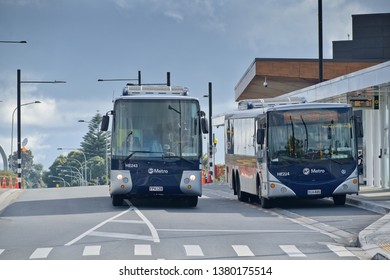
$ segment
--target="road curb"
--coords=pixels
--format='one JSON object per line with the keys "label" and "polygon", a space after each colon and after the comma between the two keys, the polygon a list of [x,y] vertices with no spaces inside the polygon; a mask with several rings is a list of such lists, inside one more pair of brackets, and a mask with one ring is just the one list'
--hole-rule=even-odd
{"label": "road curb", "polygon": [[347,197],[346,203],[355,206],[371,211],[384,215],[384,216],[373,223],[361,231],[358,236],[358,245],[366,252],[370,255],[372,259],[377,260],[384,260],[382,259],[390,260],[390,252],[386,251],[377,244],[375,244],[379,242],[375,242],[371,241],[375,238],[375,235],[383,231],[385,235],[390,234],[390,208],[384,205],[381,205],[377,203],[353,197]]}
{"label": "road curb", "polygon": [[17,198],[22,194],[24,190],[16,189],[10,189],[3,192],[0,192],[0,213],[13,201]]}

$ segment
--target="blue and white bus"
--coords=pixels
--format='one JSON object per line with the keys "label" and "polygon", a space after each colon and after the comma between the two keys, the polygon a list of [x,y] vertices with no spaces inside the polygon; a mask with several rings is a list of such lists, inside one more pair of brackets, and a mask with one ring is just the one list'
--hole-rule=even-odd
{"label": "blue and white bus", "polygon": [[332,197],[335,205],[344,205],[346,200],[346,194],[357,194],[359,190],[357,160],[357,144],[356,137],[361,134],[361,123],[354,118],[352,107],[347,104],[305,103],[301,98],[284,100],[275,98],[274,99],[246,100],[240,102],[238,111],[224,114],[225,138],[225,156],[227,180],[240,201],[247,201],[248,199],[259,200],[264,208],[272,207],[273,201],[278,198],[294,197],[305,198],[317,198]]}
{"label": "blue and white bus", "polygon": [[[198,201],[198,197],[202,195],[201,172],[202,140],[202,132],[207,133],[206,121],[200,107],[198,99],[189,96],[187,88],[170,86],[132,86],[126,86],[122,96],[114,100],[114,108],[111,112],[112,118],[111,159],[110,185],[109,189],[113,205],[118,206],[122,205],[125,198],[145,196],[160,196],[177,198],[186,200],[191,207],[195,207]],[[102,130],[108,130],[109,117],[107,113],[102,122]]]}

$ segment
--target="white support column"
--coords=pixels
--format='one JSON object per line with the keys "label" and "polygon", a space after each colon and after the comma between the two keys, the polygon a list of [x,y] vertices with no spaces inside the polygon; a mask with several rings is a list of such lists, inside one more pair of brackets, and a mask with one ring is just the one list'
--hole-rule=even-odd
{"label": "white support column", "polygon": [[373,167],[374,183],[374,187],[381,187],[381,159],[379,158],[380,154],[381,142],[382,134],[380,115],[379,110],[373,110],[373,131],[372,135],[373,139]]}
{"label": "white support column", "polygon": [[365,149],[365,154],[363,154],[363,161],[365,162],[366,170],[366,185],[368,186],[372,186],[374,185],[373,158],[373,138],[374,134],[373,121],[373,117],[372,110],[366,110],[362,113],[364,113],[364,143],[363,145]]}

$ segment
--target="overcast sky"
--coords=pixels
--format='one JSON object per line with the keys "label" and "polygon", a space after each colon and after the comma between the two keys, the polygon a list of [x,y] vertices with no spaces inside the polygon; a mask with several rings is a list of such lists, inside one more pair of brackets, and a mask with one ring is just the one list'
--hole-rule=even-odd
{"label": "overcast sky", "polygon": [[[77,123],[79,119],[90,120],[98,111],[103,114],[112,109],[112,97],[120,95],[124,84],[116,82],[97,83],[98,78],[136,78],[138,70],[142,70],[142,81],[146,83],[165,82],[166,72],[170,70],[172,84],[187,86],[192,95],[199,98],[203,108],[207,113],[207,99],[202,97],[208,91],[208,81],[213,83],[214,114],[222,113],[230,108],[235,108],[234,87],[255,58],[318,58],[317,0],[99,0],[0,0],[0,40],[27,40],[27,44],[0,44],[0,130],[0,144],[8,156],[11,148],[11,117],[16,105],[16,69],[22,70],[22,80],[65,80],[67,84],[22,84],[22,104],[38,100],[42,103],[22,107],[22,138],[28,138],[27,148],[32,150],[35,163],[42,163],[46,170],[60,153],[56,147],[78,148],[87,130],[87,124]],[[358,14],[390,12],[389,0],[324,0],[323,8],[324,58],[332,58],[332,41],[352,38],[352,14]],[[223,161],[223,135],[219,132],[217,136],[219,140],[217,162]],[[14,149],[16,149],[16,133],[14,133]],[[0,161],[0,170],[4,164]]]}

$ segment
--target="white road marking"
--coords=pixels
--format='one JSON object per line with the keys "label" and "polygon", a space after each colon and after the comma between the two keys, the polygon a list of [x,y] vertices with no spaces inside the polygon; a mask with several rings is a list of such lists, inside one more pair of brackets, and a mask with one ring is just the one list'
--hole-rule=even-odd
{"label": "white road marking", "polygon": [[136,244],[134,248],[134,255],[141,256],[150,256],[152,255],[151,246],[146,244]]}
{"label": "white road marking", "polygon": [[6,250],[4,249],[0,249],[0,255]]}
{"label": "white road marking", "polygon": [[106,232],[94,231],[90,233],[89,232],[89,236],[95,236],[112,238],[125,239],[142,240],[153,241],[153,237],[152,236],[148,236],[135,234],[117,233],[113,232]]}
{"label": "white road marking", "polygon": [[186,251],[186,255],[191,257],[200,256],[204,256],[203,252],[200,246],[198,245],[184,245],[185,251]]}
{"label": "white road marking", "polygon": [[72,245],[81,239],[88,235],[92,232],[109,222],[131,211],[131,208],[128,209],[104,221],[93,227],[82,234],[75,238],[69,242],[65,244],[65,246],[69,246]]}
{"label": "white road marking", "polygon": [[[115,220],[125,214],[131,212],[129,211],[134,211],[148,227],[151,233],[151,237],[147,237],[147,240],[151,240],[156,243],[159,243],[160,241],[157,231],[151,222],[135,207],[127,200],[124,201],[129,205],[129,209],[126,210],[102,222],[83,233],[69,242],[64,245],[68,246],[72,245],[88,235],[103,236],[110,237],[109,233],[104,233],[103,235],[100,233],[94,233],[97,229],[101,227],[110,222],[115,222]],[[127,235],[127,240],[131,236],[136,238],[132,239],[145,239],[145,236],[141,236],[137,238],[138,235]],[[136,221],[130,219],[128,223],[143,223]],[[118,237],[121,234],[117,233],[110,233]],[[124,223],[124,220],[117,220],[120,223]]]}
{"label": "white road marking", "polygon": [[231,233],[229,232],[236,233],[315,233],[315,231],[311,230],[260,230],[243,230],[239,229],[235,230],[233,229],[229,230],[209,229],[157,229],[157,231],[161,231],[170,232],[168,231],[175,232],[224,232]]}
{"label": "white road marking", "polygon": [[232,245],[233,248],[237,255],[238,256],[244,257],[255,256],[253,252],[252,252],[248,246],[244,245]]}
{"label": "white road marking", "polygon": [[37,248],[30,257],[30,259],[46,259],[53,248]]}
{"label": "white road marking", "polygon": [[119,223],[134,224],[142,224],[145,222],[141,220],[112,220],[108,222],[113,223]]}
{"label": "white road marking", "polygon": [[151,222],[135,207],[127,200],[126,199],[126,203],[130,206],[130,209],[134,210],[137,214],[145,223],[148,227],[152,235],[153,239],[153,240],[155,243],[159,243],[160,241],[157,231]]}
{"label": "white road marking", "polygon": [[327,243],[327,247],[331,250],[337,255],[340,257],[356,257],[356,256],[345,248],[346,247],[336,245],[328,244]]}
{"label": "white road marking", "polygon": [[287,254],[291,257],[306,257],[306,255],[299,250],[295,245],[280,245],[279,247]]}
{"label": "white road marking", "polygon": [[86,256],[99,256],[100,254],[101,246],[85,246],[84,251],[83,249],[83,254],[81,255]]}

